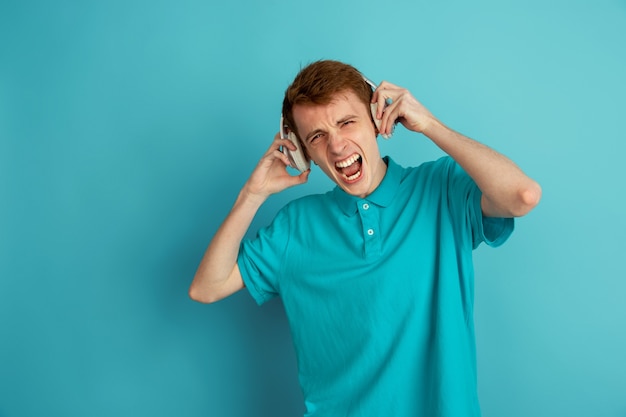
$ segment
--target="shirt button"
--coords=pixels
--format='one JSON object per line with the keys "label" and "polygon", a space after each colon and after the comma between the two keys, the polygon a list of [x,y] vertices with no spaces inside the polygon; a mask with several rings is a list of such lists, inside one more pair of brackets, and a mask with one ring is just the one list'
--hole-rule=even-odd
{"label": "shirt button", "polygon": [[369,209],[369,205],[368,203],[364,203],[362,206],[362,207],[364,210],[368,210]]}
{"label": "shirt button", "polygon": [[368,229],[367,232],[368,235],[371,236],[374,234],[374,230],[372,229]]}

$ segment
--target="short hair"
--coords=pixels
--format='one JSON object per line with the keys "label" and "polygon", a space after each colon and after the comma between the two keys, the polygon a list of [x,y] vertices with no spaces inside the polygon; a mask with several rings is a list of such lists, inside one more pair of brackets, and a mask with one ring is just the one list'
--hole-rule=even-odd
{"label": "short hair", "polygon": [[290,86],[286,90],[283,102],[282,111],[285,124],[299,137],[293,114],[293,105],[325,105],[330,103],[339,92],[353,91],[368,109],[373,92],[371,87],[364,79],[362,74],[353,66],[338,61],[328,60],[320,60],[308,65],[299,72]]}

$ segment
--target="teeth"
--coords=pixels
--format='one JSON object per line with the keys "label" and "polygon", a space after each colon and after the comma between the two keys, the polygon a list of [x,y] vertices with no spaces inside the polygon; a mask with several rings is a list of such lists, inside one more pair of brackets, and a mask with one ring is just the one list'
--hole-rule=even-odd
{"label": "teeth", "polygon": [[353,175],[349,177],[343,176],[349,181],[351,181],[359,177],[361,173],[360,169],[358,172]]}
{"label": "teeth", "polygon": [[345,168],[351,165],[356,162],[359,158],[359,155],[356,154],[343,161],[339,162],[336,163],[336,167],[341,168]]}

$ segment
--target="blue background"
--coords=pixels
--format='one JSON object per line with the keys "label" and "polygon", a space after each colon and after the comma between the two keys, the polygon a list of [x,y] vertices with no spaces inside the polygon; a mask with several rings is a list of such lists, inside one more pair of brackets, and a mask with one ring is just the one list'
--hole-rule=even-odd
{"label": "blue background", "polygon": [[[2,1],[0,5],[0,417],[59,416],[298,416],[303,409],[290,337],[280,300],[259,309],[245,291],[209,307],[189,301],[186,292],[204,249],[228,211],[239,190],[277,132],[282,94],[301,66],[324,57],[352,63],[375,81],[387,80],[406,87],[446,124],[507,154],[543,185],[544,197],[536,211],[518,221],[513,237],[503,248],[476,250],[476,316],[480,394],[484,417],[626,416],[626,338],[625,193],[626,1],[497,2],[345,1],[145,1]],[[430,141],[399,128],[392,141],[379,140],[382,151],[407,166],[442,155]],[[327,190],[332,184],[314,167],[309,183],[271,198],[256,217],[250,233],[269,222],[281,205],[296,196]]]}

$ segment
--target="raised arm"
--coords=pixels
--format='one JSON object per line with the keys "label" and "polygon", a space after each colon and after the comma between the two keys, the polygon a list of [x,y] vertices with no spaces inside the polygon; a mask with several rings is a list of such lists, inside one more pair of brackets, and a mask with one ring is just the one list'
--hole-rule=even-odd
{"label": "raised arm", "polygon": [[254,217],[259,208],[271,194],[277,193],[289,187],[307,182],[309,170],[297,176],[292,176],[285,169],[289,162],[288,158],[279,149],[282,145],[294,150],[295,146],[288,140],[282,139],[277,134],[275,140],[260,161],[241,191],[232,209],[214,236],[205,253],[197,270],[189,290],[189,295],[193,300],[205,303],[211,303],[222,299],[243,288],[244,284],[237,263],[237,258],[240,244]]}
{"label": "raised arm", "polygon": [[477,184],[482,193],[481,207],[483,214],[488,217],[519,217],[525,215],[537,205],[541,197],[541,189],[538,183],[527,176],[518,166],[505,156],[486,146],[447,127],[435,117],[405,89],[383,81],[375,92],[372,101],[379,103],[378,109],[382,109],[387,98],[392,98],[392,104],[379,112],[381,122],[380,133],[390,133],[396,120],[402,123],[407,129],[424,134],[459,164]]}

